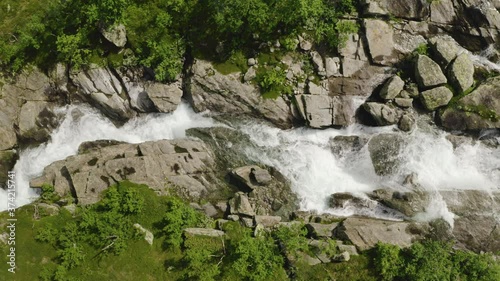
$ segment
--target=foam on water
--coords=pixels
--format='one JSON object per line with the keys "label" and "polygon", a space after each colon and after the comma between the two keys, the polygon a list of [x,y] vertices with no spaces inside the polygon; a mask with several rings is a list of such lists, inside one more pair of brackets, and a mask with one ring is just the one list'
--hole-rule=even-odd
{"label": "foam on water", "polygon": [[[87,141],[109,139],[133,143],[156,140],[180,138],[185,137],[185,131],[190,128],[197,127],[206,127],[213,126],[214,122],[200,114],[195,114],[187,104],[182,104],[171,114],[149,114],[143,117],[139,117],[131,120],[122,127],[118,128],[96,110],[84,105],[63,107],[57,111],[65,117],[60,125],[51,135],[50,141],[35,148],[26,149],[22,151],[14,169],[16,173],[16,206],[26,205],[38,196],[35,190],[29,188],[29,180],[40,175],[45,167],[54,162],[76,154],[80,144]],[[0,188],[0,210],[7,209],[7,192]]]}

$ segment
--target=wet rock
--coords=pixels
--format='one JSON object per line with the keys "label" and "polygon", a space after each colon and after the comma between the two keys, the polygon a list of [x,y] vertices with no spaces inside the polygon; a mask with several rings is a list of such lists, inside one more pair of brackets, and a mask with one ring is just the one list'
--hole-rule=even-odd
{"label": "wet rock", "polygon": [[402,247],[407,247],[411,245],[412,241],[419,236],[409,233],[409,229],[410,223],[404,222],[389,221],[366,218],[354,218],[350,217],[343,221],[336,231],[336,235],[342,239],[348,240],[360,250],[363,251],[375,247],[376,243],[381,242],[393,244]]}
{"label": "wet rock", "polygon": [[21,138],[29,140],[34,140],[38,142],[43,142],[49,139],[51,130],[58,126],[58,120],[52,108],[52,104],[44,101],[27,101],[21,108],[19,119],[19,133]]}
{"label": "wet rock", "polygon": [[398,120],[396,111],[390,106],[385,104],[373,102],[368,102],[364,104],[363,103],[363,108],[371,115],[377,124],[377,125],[382,126],[396,124]]}
{"label": "wet rock", "polygon": [[399,76],[395,75],[395,76],[391,77],[384,85],[380,92],[380,96],[382,99],[389,100],[396,98],[400,93],[403,89],[405,84],[404,82]]}
{"label": "wet rock", "polygon": [[399,153],[403,146],[404,140],[400,135],[396,134],[385,133],[373,136],[368,143],[368,148],[371,160],[376,173],[376,174],[381,175],[386,175],[394,173],[397,169],[399,164]]}
{"label": "wet rock", "polygon": [[454,130],[476,130],[492,128],[500,128],[500,77],[494,77],[485,81],[472,92],[466,96],[457,101],[457,105],[454,107],[449,107],[445,110],[443,112],[440,117],[442,125],[446,128]]}
{"label": "wet rock", "polygon": [[330,139],[329,144],[332,152],[336,155],[341,156],[351,152],[356,152],[366,145],[369,139],[364,137],[358,136],[337,136]]}
{"label": "wet rock", "polygon": [[6,184],[8,179],[8,172],[13,170],[16,161],[18,157],[17,152],[14,150],[6,150],[4,151],[0,151],[0,188],[6,188]]}
{"label": "wet rock", "polygon": [[375,207],[373,203],[368,200],[369,199],[359,197],[351,193],[345,192],[338,192],[340,193],[335,193],[330,196],[328,200],[329,207],[334,208],[344,208],[348,205],[352,205],[356,207],[357,208],[373,208]]}
{"label": "wet rock", "polygon": [[246,166],[237,168],[232,170],[231,174],[244,188],[252,190],[256,188],[257,186],[262,185],[267,185],[272,181],[272,177],[268,171],[259,167],[255,165],[250,166]]}
{"label": "wet rock", "polygon": [[441,85],[447,83],[447,80],[441,69],[437,63],[427,56],[423,55],[419,55],[417,61],[415,65],[415,71],[416,79],[419,85],[419,87],[425,89]]}
{"label": "wet rock", "polygon": [[118,25],[113,25],[106,28],[103,28],[100,30],[102,34],[109,42],[113,43],[116,47],[123,48],[126,44],[127,43],[126,30],[125,26],[122,24],[116,24]]}
{"label": "wet rock", "polygon": [[450,101],[453,96],[453,94],[447,87],[443,86],[435,88],[422,92],[421,95],[421,101],[425,108],[430,111],[436,110],[438,108],[447,105]]}
{"label": "wet rock", "polygon": [[410,218],[420,212],[424,212],[429,204],[431,198],[429,194],[423,191],[418,190],[409,192],[402,192],[394,190],[388,189],[379,189],[372,192],[369,196],[373,199],[390,208],[398,211]]}
{"label": "wet rock", "polygon": [[397,127],[403,131],[408,132],[412,131],[415,125],[415,121],[413,117],[409,114],[404,114],[400,119]]}
{"label": "wet rock", "polygon": [[451,64],[449,70],[449,75],[450,81],[454,87],[460,93],[464,92],[472,86],[474,82],[474,66],[468,54],[462,52]]}

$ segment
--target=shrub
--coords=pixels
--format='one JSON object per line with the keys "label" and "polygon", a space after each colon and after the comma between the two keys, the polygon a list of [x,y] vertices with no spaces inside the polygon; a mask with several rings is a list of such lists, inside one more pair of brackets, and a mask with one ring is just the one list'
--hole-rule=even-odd
{"label": "shrub", "polygon": [[176,197],[170,197],[167,203],[168,208],[163,220],[163,233],[166,237],[165,241],[167,245],[175,248],[179,248],[182,244],[183,240],[182,237],[183,229],[196,226],[200,224],[202,220],[203,215],[188,205],[180,199]]}
{"label": "shrub", "polygon": [[378,243],[375,248],[376,254],[374,262],[376,269],[380,274],[383,280],[392,280],[400,274],[399,270],[402,265],[402,262],[400,256],[400,249],[398,246],[382,243]]}
{"label": "shrub", "polygon": [[274,67],[276,68],[267,69],[263,72],[259,72],[256,79],[258,83],[261,88],[263,97],[266,98],[276,99],[278,97],[283,94],[292,94],[292,87],[287,84],[286,75],[285,71],[278,67]]}

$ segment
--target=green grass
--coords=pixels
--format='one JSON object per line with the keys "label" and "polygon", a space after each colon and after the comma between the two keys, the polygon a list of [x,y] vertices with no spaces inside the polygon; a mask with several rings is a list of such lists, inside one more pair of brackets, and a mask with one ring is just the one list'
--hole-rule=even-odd
{"label": "green grass", "polygon": [[248,70],[247,61],[246,57],[245,56],[242,51],[238,51],[234,53],[225,61],[223,62],[215,62],[214,64],[214,68],[220,73],[225,75],[239,72],[244,73]]}

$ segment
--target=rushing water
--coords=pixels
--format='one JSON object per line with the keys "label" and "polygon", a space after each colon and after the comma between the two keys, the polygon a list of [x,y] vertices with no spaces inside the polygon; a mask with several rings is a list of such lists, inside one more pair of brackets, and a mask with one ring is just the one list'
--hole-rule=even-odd
{"label": "rushing water", "polygon": [[[37,147],[21,151],[19,159],[14,168],[16,175],[16,206],[26,205],[38,196],[34,189],[29,188],[29,180],[42,174],[44,167],[54,162],[76,154],[80,144],[87,141],[110,139],[132,143],[137,143],[155,140],[180,138],[185,137],[185,131],[190,128],[197,127],[206,127],[213,126],[214,122],[200,114],[195,114],[187,104],[181,104],[173,114],[151,114],[133,119],[123,126],[118,128],[96,110],[85,105],[75,106],[69,106],[59,109],[59,114],[64,116],[61,124],[51,135],[51,140]],[[7,193],[0,188],[0,210],[7,210]]]}
{"label": "rushing water", "polygon": [[[378,217],[388,217],[397,218],[397,215],[382,213],[380,209],[346,207],[342,209],[328,209],[326,198],[332,194],[338,192],[350,192],[366,198],[366,193],[382,187],[405,189],[402,183],[404,176],[413,173],[418,174],[419,183],[428,191],[470,189],[492,191],[500,189],[500,149],[487,147],[481,144],[465,144],[455,149],[446,138],[447,133],[428,125],[421,125],[410,134],[400,133],[405,139],[405,144],[399,156],[401,165],[396,175],[383,177],[376,175],[366,146],[359,151],[338,156],[332,153],[329,144],[331,138],[341,135],[356,135],[369,137],[376,134],[396,131],[394,127],[368,127],[356,124],[340,130],[336,129],[318,130],[303,128],[284,130],[261,124],[255,120],[234,124],[235,128],[249,135],[254,145],[246,147],[242,152],[255,161],[274,167],[291,180],[293,190],[298,194],[303,209],[334,213],[340,215],[362,214]],[[133,119],[119,129],[95,110],[84,106],[70,106],[60,109],[64,118],[60,126],[52,133],[50,141],[35,148],[27,149],[20,153],[20,158],[15,167],[17,178],[17,206],[26,204],[37,197],[37,193],[29,188],[29,180],[41,174],[46,166],[53,162],[77,153],[78,146],[83,142],[101,139],[111,139],[133,143],[163,139],[183,138],[187,128],[215,126],[215,122],[201,114],[196,114],[185,104],[181,104],[177,110],[171,114],[151,114]],[[420,218],[425,220],[438,217],[442,217],[453,224],[453,214],[449,212],[439,193],[435,192],[436,196],[427,209],[427,214],[420,214]],[[1,189],[0,198],[0,210],[6,209],[6,193]]]}

